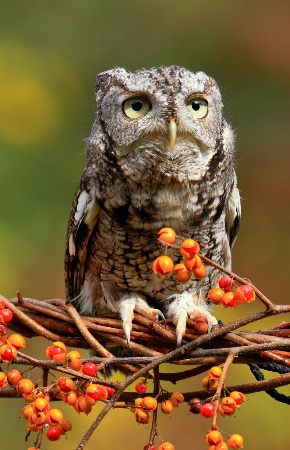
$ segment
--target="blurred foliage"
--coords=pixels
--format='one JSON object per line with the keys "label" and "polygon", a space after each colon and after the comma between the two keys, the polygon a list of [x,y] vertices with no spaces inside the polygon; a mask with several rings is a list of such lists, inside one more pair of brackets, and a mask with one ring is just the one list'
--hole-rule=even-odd
{"label": "blurred foliage", "polygon": [[[38,298],[63,297],[63,254],[67,220],[75,188],[84,165],[84,140],[89,133],[94,117],[94,80],[97,73],[117,65],[133,70],[143,66],[179,64],[193,70],[202,70],[217,79],[223,94],[227,117],[237,133],[237,169],[243,202],[243,216],[240,234],[234,252],[234,268],[236,272],[251,279],[265,294],[278,303],[290,302],[287,296],[289,267],[290,185],[289,180],[290,158],[289,146],[290,80],[290,3],[286,0],[255,1],[207,0],[149,0],[145,2],[88,0],[84,3],[74,0],[43,1],[27,0],[4,1],[0,4],[0,118],[1,212],[0,221],[1,261],[0,272],[1,292],[10,298],[18,288],[23,295]],[[269,450],[275,447],[287,447],[287,407],[267,398],[266,394],[255,394],[239,411],[236,419],[222,420],[222,428],[229,432],[238,432],[244,435],[247,448]],[[150,430],[136,425],[130,412],[115,411],[105,420],[87,448],[116,448],[122,450],[130,447],[143,448]],[[164,438],[173,442],[178,450],[189,446],[206,448],[202,435],[208,426],[204,419],[186,414],[186,406],[171,416],[162,418],[159,431]],[[1,400],[1,447],[25,449],[25,424],[19,417],[22,401]],[[73,432],[59,442],[43,444],[43,449],[73,449],[93,418],[79,417],[72,410]],[[261,308],[259,304],[230,312],[218,311],[219,317],[225,321]],[[229,383],[253,380],[246,368],[234,368]],[[30,345],[31,351],[43,357],[44,344],[37,342]],[[199,387],[188,382],[183,387],[187,390]]]}

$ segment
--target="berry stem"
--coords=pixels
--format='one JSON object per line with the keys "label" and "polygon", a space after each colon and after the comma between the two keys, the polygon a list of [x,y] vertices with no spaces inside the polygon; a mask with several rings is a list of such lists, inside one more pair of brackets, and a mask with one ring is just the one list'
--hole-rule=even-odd
{"label": "berry stem", "polygon": [[[150,435],[149,440],[149,444],[153,444],[155,436],[158,434],[157,431],[157,407],[153,412],[152,422]],[[160,386],[159,379],[159,366],[158,366],[154,368],[154,385],[153,396],[157,398],[157,397],[159,393]]]}
{"label": "berry stem", "polygon": [[222,373],[219,379],[219,380],[216,392],[212,398],[212,402],[213,402],[215,407],[215,411],[212,422],[212,426],[211,429],[213,430],[218,429],[217,424],[217,420],[218,406],[221,395],[225,382],[226,377],[228,370],[234,359],[236,355],[236,353],[232,351],[230,351],[224,364]]}

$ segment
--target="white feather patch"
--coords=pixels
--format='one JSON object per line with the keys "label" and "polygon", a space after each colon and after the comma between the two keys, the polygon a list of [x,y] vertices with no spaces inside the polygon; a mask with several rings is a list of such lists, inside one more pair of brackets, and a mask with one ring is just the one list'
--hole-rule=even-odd
{"label": "white feather patch", "polygon": [[79,194],[78,202],[76,210],[74,217],[77,223],[78,222],[79,222],[82,217],[83,217],[86,206],[88,202],[89,196],[89,194],[86,190],[82,191],[80,195]]}
{"label": "white feather patch", "polygon": [[75,246],[72,232],[69,237],[68,244],[69,252],[70,256],[75,256],[76,249]]}

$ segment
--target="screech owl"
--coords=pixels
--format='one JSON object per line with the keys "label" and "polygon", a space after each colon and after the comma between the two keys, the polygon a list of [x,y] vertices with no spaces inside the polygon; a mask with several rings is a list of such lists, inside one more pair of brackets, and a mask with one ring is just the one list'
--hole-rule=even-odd
{"label": "screech owl", "polygon": [[[186,318],[204,314],[211,328],[213,322],[206,300],[208,290],[216,285],[219,273],[209,266],[206,278],[199,280],[192,278],[187,283],[179,283],[173,278],[162,279],[153,274],[151,267],[154,260],[162,252],[157,243],[157,233],[163,227],[172,227],[179,236],[196,238],[201,248],[201,253],[227,268],[231,267],[231,249],[237,233],[240,214],[240,200],[233,160],[234,148],[234,133],[224,118],[222,99],[217,83],[203,72],[191,72],[182,67],[166,66],[140,69],[133,74],[120,67],[98,74],[96,84],[96,118],[86,147],[87,163],[76,192],[68,225],[65,266],[67,298],[74,301],[81,314],[98,315],[107,312],[118,312],[122,319],[124,332],[129,343],[134,311],[156,320],[162,312],[176,323],[177,344],[179,345],[186,328]],[[180,253],[169,249],[169,255],[176,261],[180,260]]]}

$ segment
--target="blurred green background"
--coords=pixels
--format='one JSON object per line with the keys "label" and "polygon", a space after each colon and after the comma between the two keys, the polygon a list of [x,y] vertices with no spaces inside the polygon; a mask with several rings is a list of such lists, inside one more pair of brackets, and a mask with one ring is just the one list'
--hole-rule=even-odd
{"label": "blurred green background", "polygon": [[[94,86],[96,74],[117,65],[133,70],[145,66],[178,64],[193,70],[203,70],[218,81],[224,98],[227,118],[237,133],[237,170],[243,203],[243,214],[240,234],[234,250],[234,271],[251,279],[269,298],[278,303],[288,303],[290,210],[289,206],[290,140],[290,3],[286,0],[265,1],[221,0],[151,0],[143,1],[89,0],[85,2],[62,0],[54,1],[15,0],[0,3],[0,186],[1,198],[0,239],[1,251],[0,268],[1,294],[11,298],[18,289],[23,295],[41,299],[64,296],[63,257],[67,221],[74,192],[85,162],[84,140],[88,135],[94,119]],[[289,407],[276,403],[261,392],[251,397],[234,418],[219,419],[220,427],[229,433],[238,432],[245,437],[245,449],[268,450],[275,448],[289,448]],[[131,412],[115,410],[107,417],[86,448],[129,450],[143,448],[149,438],[149,428],[136,425]],[[176,450],[187,448],[206,448],[204,437],[210,422],[188,413],[188,407],[183,405],[170,417],[162,417],[158,429],[161,436],[175,445]],[[1,448],[26,449],[33,444],[33,437],[25,444],[25,422],[19,418],[22,400],[1,400],[0,414]],[[96,414],[96,410],[88,417],[79,416],[67,408],[62,408],[73,423],[73,431],[56,443],[44,442],[41,450],[74,449]],[[263,308],[257,303],[232,311],[216,310],[216,315],[225,321]],[[228,384],[251,381],[252,377],[247,368],[236,367],[231,370]],[[27,352],[42,359],[47,344],[37,339],[30,343]],[[182,382],[175,389],[198,390],[200,380]],[[265,328],[288,318],[282,316],[251,327]]]}

